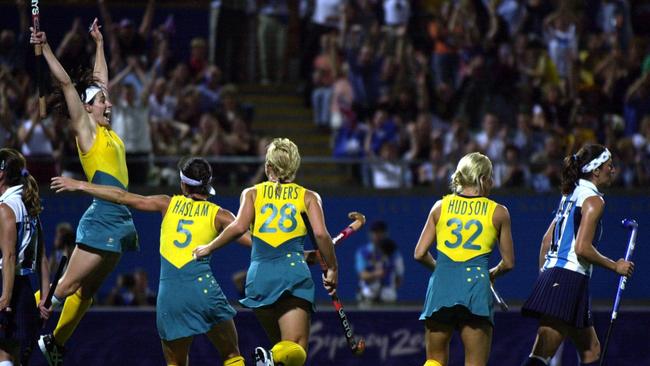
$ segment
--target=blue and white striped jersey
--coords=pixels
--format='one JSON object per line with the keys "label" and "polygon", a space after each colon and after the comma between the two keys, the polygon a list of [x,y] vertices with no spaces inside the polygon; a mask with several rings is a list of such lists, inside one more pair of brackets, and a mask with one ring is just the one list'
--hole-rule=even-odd
{"label": "blue and white striped jersey", "polygon": [[[39,225],[39,218],[30,216],[22,200],[22,184],[8,188],[0,198],[0,204],[5,204],[13,210],[16,218],[16,228],[17,232],[16,249],[17,260],[16,265],[16,275],[27,275],[36,272],[36,268],[38,255]],[[0,269],[5,261],[4,260],[0,251]]]}
{"label": "blue and white striped jersey", "polygon": [[[555,267],[564,268],[587,276],[591,276],[592,268],[592,264],[585,260],[577,256],[575,251],[576,239],[582,216],[581,209],[583,202],[588,198],[594,196],[603,196],[594,184],[584,179],[580,179],[576,187],[572,193],[562,197],[555,216],[555,226],[551,245],[546,255],[546,259],[543,268],[547,269]],[[593,246],[596,246],[602,235],[602,224],[599,222],[596,229]]]}

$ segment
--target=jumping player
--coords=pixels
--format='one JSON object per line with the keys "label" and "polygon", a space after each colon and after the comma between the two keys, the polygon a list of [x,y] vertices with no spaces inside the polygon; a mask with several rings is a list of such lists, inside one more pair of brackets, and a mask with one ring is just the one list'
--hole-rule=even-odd
{"label": "jumping player", "polygon": [[[423,312],[419,318],[425,322],[426,361],[425,366],[442,366],[448,364],[450,339],[454,330],[458,328],[465,350],[465,365],[486,365],[488,361],[493,329],[493,303],[490,287],[491,281],[511,270],[514,265],[514,256],[510,217],[506,208],[487,198],[492,186],[492,163],[485,155],[475,152],[464,156],[459,162],[451,182],[452,194],[445,196],[432,207],[414,252],[414,258],[432,271],[428,286]],[[498,265],[488,270],[488,258],[496,243],[502,258]],[[437,259],[433,258],[428,249],[436,242]]]}
{"label": "jumping player", "polygon": [[292,182],[301,162],[298,147],[286,137],[273,140],[267,148],[265,170],[268,180],[244,190],[241,195],[241,202],[237,218],[215,240],[194,250],[198,258],[203,257],[243,234],[253,225],[253,244],[250,267],[247,274],[244,299],[240,300],[241,304],[252,309],[263,327],[273,346],[270,352],[258,346],[255,352],[256,366],[302,366],[306,360],[311,315],[314,301],[314,284],[303,253],[303,244],[308,231],[300,213],[305,212],[311,224],[317,244],[328,266],[327,274],[323,276],[323,284],[330,294],[335,294],[337,282],[337,263],[332,241],[325,224],[320,195]]}
{"label": "jumping player", "polygon": [[[53,334],[41,336],[39,346],[50,366],[60,365],[63,361],[63,345],[70,337],[90,305],[94,294],[119,261],[123,251],[138,249],[137,236],[130,212],[125,206],[102,200],[95,199],[81,219],[77,229],[77,244],[72,254],[67,268],[57,287],[52,302],[55,307],[65,301],[62,313]],[[60,113],[70,118],[70,125],[75,135],[80,159],[87,179],[94,183],[114,186],[123,189],[128,188],[128,175],[123,141],[110,129],[110,114],[111,106],[106,89],[108,78],[108,70],[104,54],[102,35],[96,18],[90,28],[90,33],[96,44],[95,64],[92,76],[73,82],[56,58],[48,43],[45,32],[31,32],[31,44],[40,44],[52,74],[60,86],[58,93]]]}
{"label": "jumping player", "polygon": [[593,326],[588,286],[593,264],[606,268],[620,275],[631,276],[634,269],[634,263],[620,259],[616,262],[600,254],[596,248],[602,234],[601,218],[604,210],[604,199],[600,189],[611,184],[615,171],[610,152],[603,146],[595,144],[583,146],[576,154],[565,157],[561,184],[562,197],[555,215],[542,240],[539,259],[540,273],[535,283],[532,293],[522,307],[522,315],[539,318],[539,326],[532,352],[523,365],[528,366],[548,365],[549,361],[565,338],[569,337],[576,347],[583,365],[596,365],[600,355],[600,344]]}
{"label": "jumping player", "polygon": [[[225,360],[224,366],[244,366],[244,360],[239,351],[238,338],[233,319],[236,312],[229,304],[211,271],[209,257],[194,262],[192,252],[199,244],[210,241],[224,228],[234,220],[234,214],[206,200],[215,193],[211,186],[212,172],[210,164],[202,158],[188,158],[179,163],[182,194],[171,197],[166,195],[144,196],[130,193],[119,188],[94,184],[61,177],[53,177],[51,187],[58,192],[79,190],[101,199],[125,205],[139,210],[160,212],[163,216],[160,239],[161,271],[156,313],[158,330],[162,343],[163,352],[168,365],[183,366],[188,364],[189,349],[194,336],[205,333]],[[246,234],[238,238],[241,244],[251,247],[250,235]]]}
{"label": "jumping player", "polygon": [[39,319],[39,310],[42,318],[47,319],[51,312],[44,307],[42,301],[35,307],[32,287],[30,281],[30,274],[39,273],[40,279],[41,293],[47,294],[49,281],[48,261],[45,255],[39,214],[42,210],[37,183],[27,170],[25,158],[15,149],[3,148],[0,152],[0,242],[1,256],[0,260],[1,274],[0,287],[1,291],[0,302],[0,366],[26,364],[36,343],[41,323]]}

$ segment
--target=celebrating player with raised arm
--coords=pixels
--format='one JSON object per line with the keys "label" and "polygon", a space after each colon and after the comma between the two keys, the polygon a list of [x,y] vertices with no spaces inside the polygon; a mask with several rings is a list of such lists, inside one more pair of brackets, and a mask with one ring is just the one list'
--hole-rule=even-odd
{"label": "celebrating player with raised arm", "polygon": [[[50,366],[60,365],[63,361],[63,345],[70,337],[91,304],[93,296],[119,261],[123,251],[138,249],[137,236],[130,212],[125,206],[99,199],[95,199],[79,222],[76,236],[77,244],[72,254],[67,268],[57,287],[52,301],[55,306],[65,302],[61,316],[53,334],[44,335],[39,341],[39,346]],[[90,28],[90,35],[94,39],[96,48],[94,69],[74,83],[54,55],[44,32],[32,30],[30,42],[42,46],[43,53],[52,74],[59,84],[54,96],[57,103],[56,112],[69,119],[70,127],[74,131],[80,159],[87,179],[93,183],[109,185],[124,189],[128,188],[128,175],[125,158],[125,149],[122,140],[111,130],[110,123],[111,106],[106,88],[108,81],[108,70],[104,53],[104,43],[96,18]]]}
{"label": "celebrating player with raised arm", "polygon": [[[163,216],[160,241],[161,267],[159,291],[156,304],[157,325],[167,365],[187,366],[190,345],[194,336],[205,333],[223,357],[225,366],[244,366],[244,360],[239,353],[237,332],[233,320],[236,311],[231,307],[211,271],[209,258],[193,261],[193,250],[200,244],[210,241],[224,228],[234,220],[234,214],[206,200],[216,192],[211,186],[212,170],[208,162],[201,158],[187,158],[178,163],[182,194],[170,197],[166,195],[143,196],[130,193],[120,188],[93,184],[62,177],[53,177],[51,186],[58,192],[79,190],[101,199],[129,206],[138,210],[160,212]],[[250,235],[245,234],[237,241],[246,246],[251,247]]]}

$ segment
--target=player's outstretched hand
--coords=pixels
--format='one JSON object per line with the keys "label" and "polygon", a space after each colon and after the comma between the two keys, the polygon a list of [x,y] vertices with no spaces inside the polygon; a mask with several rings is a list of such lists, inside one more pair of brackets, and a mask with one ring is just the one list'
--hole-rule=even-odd
{"label": "player's outstretched hand", "polygon": [[45,32],[40,31],[36,32],[35,32],[33,27],[29,27],[31,33],[30,38],[30,42],[31,44],[40,45],[47,43],[47,38]]}
{"label": "player's outstretched hand", "polygon": [[81,189],[81,185],[83,182],[71,178],[59,176],[51,178],[51,183],[49,187],[57,193],[65,191],[75,191]]}
{"label": "player's outstretched hand", "polygon": [[96,43],[99,43],[103,41],[103,36],[99,30],[100,26],[97,18],[94,18],[93,22],[89,28],[89,30],[90,34]]}
{"label": "player's outstretched hand", "polygon": [[211,254],[212,250],[210,245],[203,245],[196,247],[193,251],[193,257],[197,260],[207,256]]}

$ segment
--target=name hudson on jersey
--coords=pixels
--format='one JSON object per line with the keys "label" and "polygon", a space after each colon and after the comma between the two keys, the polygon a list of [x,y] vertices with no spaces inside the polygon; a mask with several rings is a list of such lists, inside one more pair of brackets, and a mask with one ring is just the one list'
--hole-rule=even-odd
{"label": "name hudson on jersey", "polygon": [[488,206],[488,202],[475,201],[471,201],[452,199],[449,203],[447,213],[451,214],[462,215],[487,215]]}

